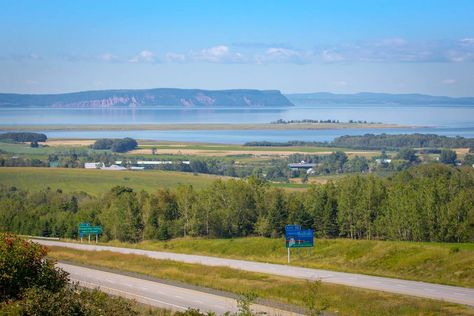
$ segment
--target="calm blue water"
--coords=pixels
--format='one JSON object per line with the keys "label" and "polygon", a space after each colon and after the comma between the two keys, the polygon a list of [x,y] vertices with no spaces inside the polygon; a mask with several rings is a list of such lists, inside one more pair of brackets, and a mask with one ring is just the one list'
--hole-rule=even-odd
{"label": "calm blue water", "polygon": [[368,133],[406,134],[415,133],[431,133],[449,136],[454,136],[461,135],[465,137],[474,137],[474,128],[457,129],[445,128],[422,128],[418,129],[355,129],[333,130],[226,130],[207,130],[191,131],[187,130],[165,131],[73,131],[69,132],[55,131],[47,132],[48,137],[55,138],[117,138],[130,137],[138,139],[196,142],[239,144],[252,141],[275,141],[282,142],[295,140],[308,141],[330,141],[337,137],[345,135],[362,135]]}
{"label": "calm blue water", "polygon": [[[241,143],[260,140],[277,141],[299,140],[310,141],[329,141],[341,135],[359,135],[367,133],[433,133],[450,136],[474,137],[474,106],[366,106],[348,105],[299,106],[283,108],[228,108],[224,109],[206,108],[181,109],[171,108],[116,109],[44,109],[40,108],[16,109],[0,109],[0,125],[38,125],[38,131],[46,132],[49,137],[74,138],[109,137],[131,137],[141,139],[227,143]],[[250,131],[93,131],[45,131],[40,125],[57,124],[75,124],[165,124],[188,123],[267,123],[279,119],[289,120],[310,119],[328,119],[344,121],[357,120],[422,126],[430,128],[402,129],[356,129],[334,130],[296,130],[272,131],[268,130]]]}

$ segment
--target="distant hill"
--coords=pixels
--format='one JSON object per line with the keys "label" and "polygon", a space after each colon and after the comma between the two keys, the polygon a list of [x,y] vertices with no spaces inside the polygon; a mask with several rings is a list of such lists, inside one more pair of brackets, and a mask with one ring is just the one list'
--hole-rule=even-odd
{"label": "distant hill", "polygon": [[290,106],[294,105],[278,90],[252,90],[248,89],[230,90],[209,90],[187,89],[160,88],[156,89],[136,90],[112,90],[90,91],[72,93],[56,94],[18,94],[0,93],[0,107],[56,107],[79,108],[99,108],[122,107],[159,106],[169,106],[186,107],[201,106],[224,107],[232,107],[236,106],[243,107]]}
{"label": "distant hill", "polygon": [[336,94],[324,92],[318,93],[288,94],[284,95],[293,103],[297,105],[333,104],[341,104],[345,103],[350,104],[373,104],[378,105],[382,104],[407,105],[474,105],[474,97],[462,97],[458,98],[442,96],[435,96],[419,94],[398,94],[376,93],[370,93],[366,92],[354,94]]}

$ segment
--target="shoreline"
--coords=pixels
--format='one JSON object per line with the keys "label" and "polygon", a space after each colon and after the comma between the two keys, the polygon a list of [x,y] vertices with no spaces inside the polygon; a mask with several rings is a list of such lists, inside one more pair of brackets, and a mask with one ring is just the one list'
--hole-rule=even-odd
{"label": "shoreline", "polygon": [[151,130],[162,131],[185,130],[330,130],[353,129],[365,129],[372,128],[376,129],[407,128],[426,128],[426,126],[414,126],[384,123],[380,124],[358,123],[300,123],[278,124],[265,123],[257,124],[225,124],[221,123],[209,124],[127,124],[123,125],[115,124],[105,124],[101,125],[97,124],[85,125],[62,125],[58,124],[52,125],[0,125],[0,131],[144,131]]}

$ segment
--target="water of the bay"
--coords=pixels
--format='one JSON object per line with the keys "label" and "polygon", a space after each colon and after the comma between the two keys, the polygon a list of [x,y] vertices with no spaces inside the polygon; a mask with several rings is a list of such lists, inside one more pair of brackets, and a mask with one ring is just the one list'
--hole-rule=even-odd
{"label": "water of the bay", "polygon": [[[189,141],[219,143],[241,143],[260,140],[275,141],[301,140],[306,141],[330,141],[336,137],[344,135],[359,135],[367,133],[431,133],[450,136],[474,137],[474,106],[434,106],[358,105],[344,105],[325,105],[264,108],[175,108],[171,107],[106,109],[79,109],[33,108],[0,109],[0,125],[38,125],[38,131],[46,132],[49,137],[72,138],[129,137],[140,139],[148,139],[178,141]],[[144,130],[124,131],[47,131],[47,125],[82,125],[173,124],[196,123],[226,123],[230,124],[251,123],[268,123],[279,119],[288,120],[312,119],[317,120],[338,120],[342,122],[357,120],[416,126],[418,128],[386,129],[377,129],[371,128],[361,129],[325,130],[222,130],[182,131],[181,130],[157,131]]]}

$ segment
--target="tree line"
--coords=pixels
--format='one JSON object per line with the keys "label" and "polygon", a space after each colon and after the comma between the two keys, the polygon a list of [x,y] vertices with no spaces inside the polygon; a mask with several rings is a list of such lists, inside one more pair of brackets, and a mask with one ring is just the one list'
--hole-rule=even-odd
{"label": "tree line", "polygon": [[142,191],[136,192],[132,188],[117,186],[102,196],[94,197],[84,193],[67,194],[58,189],[29,192],[15,188],[2,186],[0,190],[0,229],[25,234],[77,238],[77,223],[86,222],[102,225],[104,229],[103,239],[136,242],[149,239],[166,240],[172,238],[188,236],[201,236],[211,238],[223,238],[253,236],[279,237],[283,235],[285,224],[296,224],[315,229],[316,237],[421,241],[474,242],[474,170],[470,168],[456,168],[439,164],[416,166],[388,178],[366,175],[351,176],[321,185],[314,185],[304,192],[288,192],[273,186],[257,177],[251,177],[246,180],[217,180],[207,188],[198,190],[188,185],[182,185],[174,189],[158,189],[153,193]]}
{"label": "tree line", "polygon": [[293,146],[328,147],[333,147],[359,149],[377,150],[390,149],[396,150],[404,148],[467,148],[474,150],[474,138],[454,137],[450,137],[431,134],[422,134],[416,133],[414,134],[400,134],[396,135],[382,134],[377,135],[373,134],[367,134],[360,136],[342,136],[335,138],[332,142],[304,141],[272,142],[268,141],[257,141],[244,143],[244,146],[286,147]]}
{"label": "tree line", "polygon": [[30,143],[44,142],[48,139],[46,135],[41,133],[27,132],[10,132],[8,133],[4,133],[0,134],[0,141],[22,142],[32,142]]}
{"label": "tree line", "polygon": [[110,150],[113,152],[123,153],[135,149],[138,145],[137,141],[131,138],[115,139],[111,139],[103,138],[105,139],[100,139],[96,140],[94,144],[91,146],[93,149],[100,150]]}
{"label": "tree line", "polygon": [[343,136],[335,138],[330,144],[336,147],[343,147],[361,149],[388,149],[411,148],[470,148],[474,149],[474,138],[454,137],[450,137],[432,134],[424,134],[414,133],[416,134],[398,135],[380,134],[376,135],[372,134],[367,134],[360,136]]}

